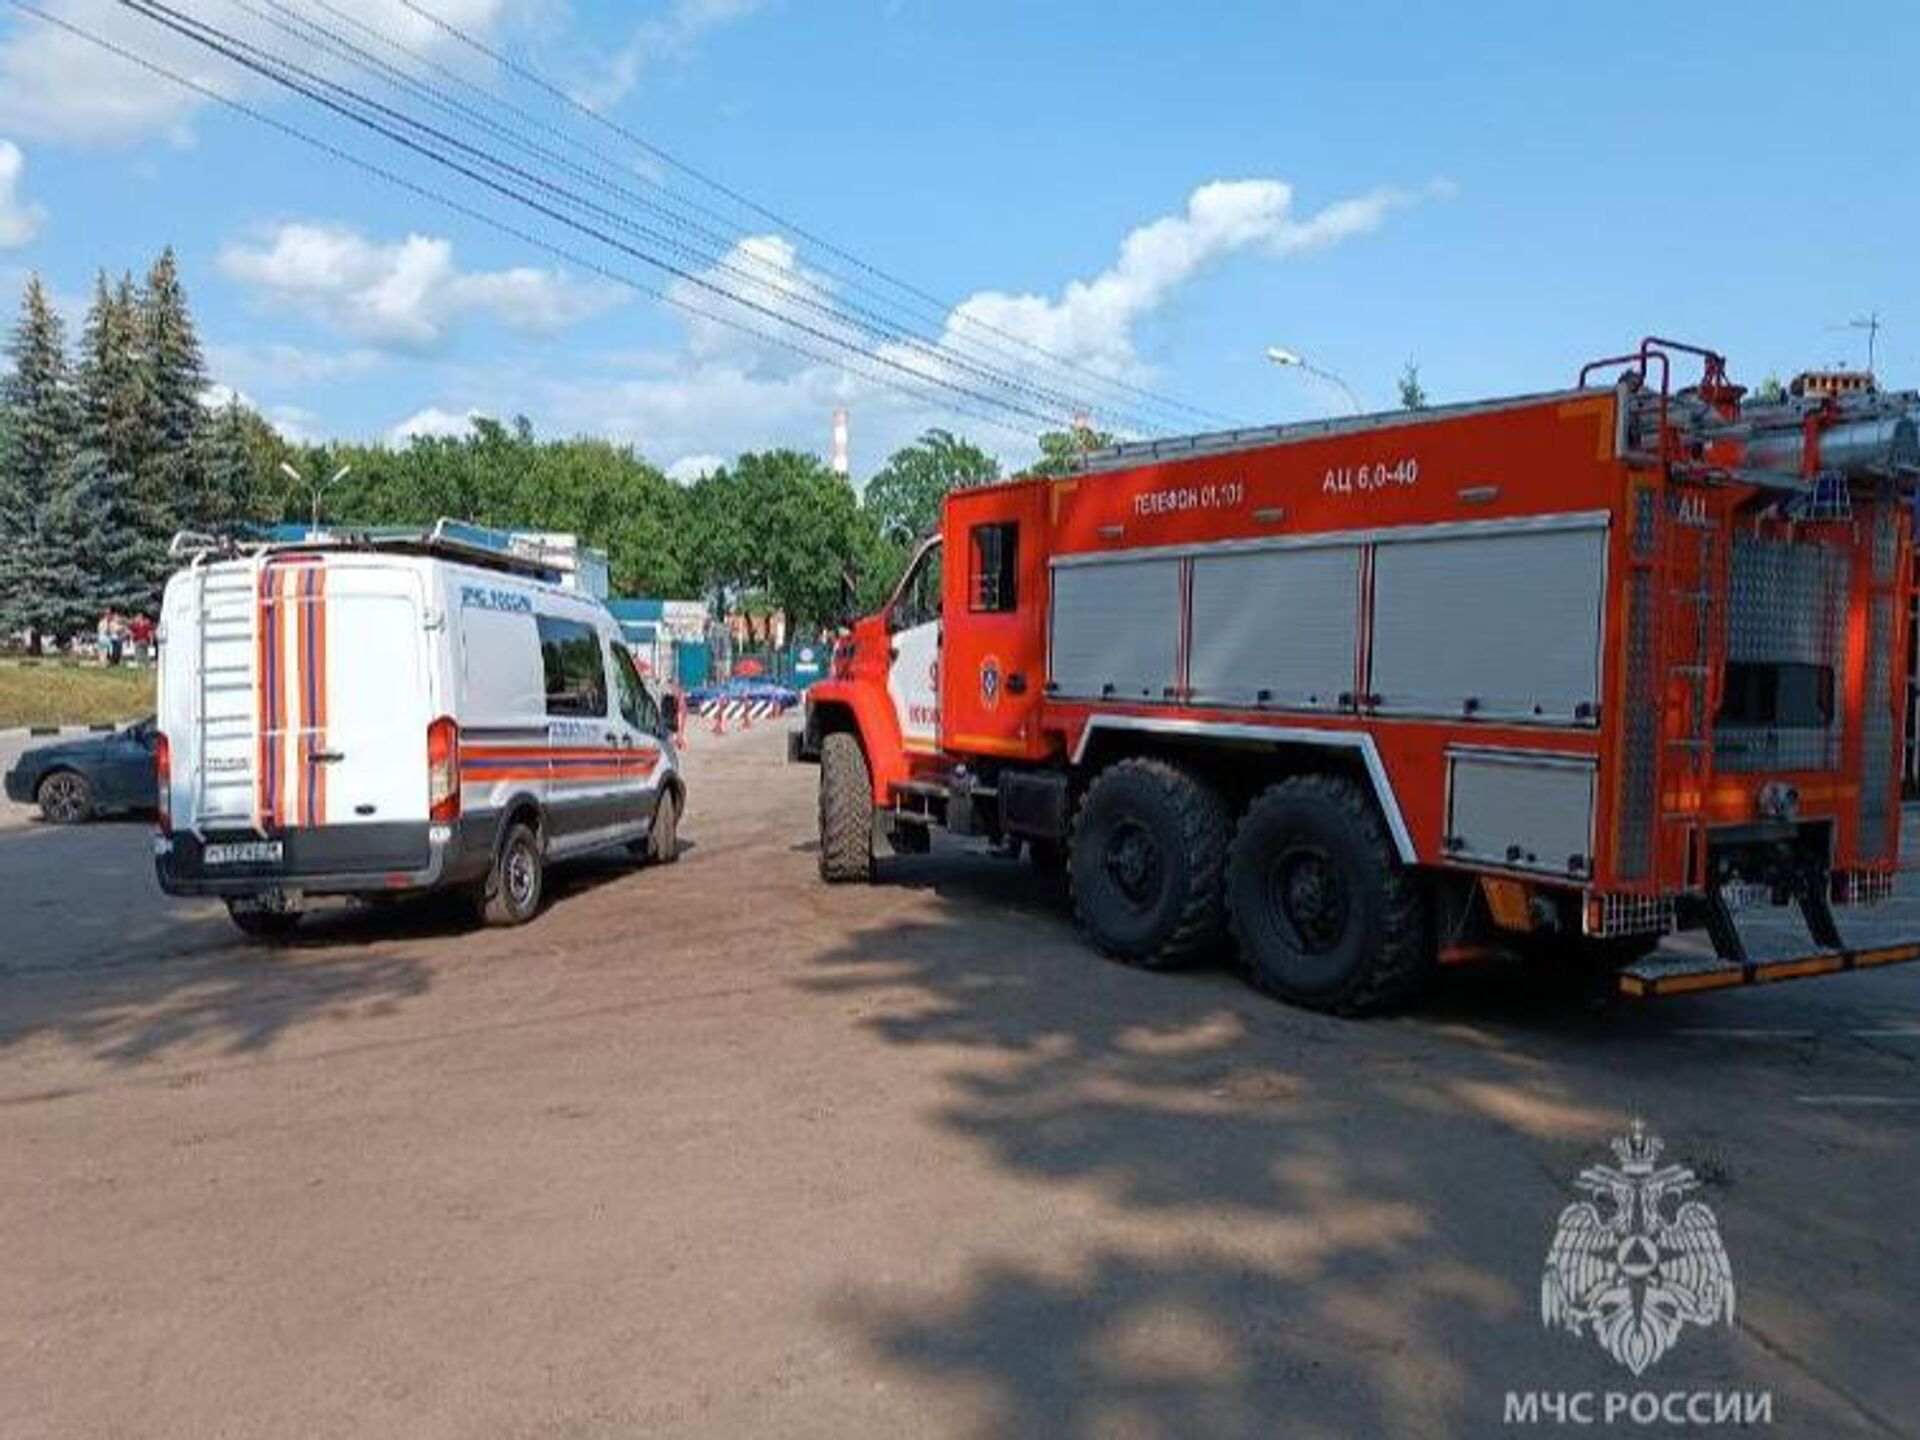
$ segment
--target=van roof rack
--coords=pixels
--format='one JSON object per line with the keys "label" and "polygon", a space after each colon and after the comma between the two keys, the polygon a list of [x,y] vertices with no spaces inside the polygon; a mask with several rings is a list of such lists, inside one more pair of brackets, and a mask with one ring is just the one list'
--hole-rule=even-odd
{"label": "van roof rack", "polygon": [[256,527],[254,534],[242,537],[213,535],[184,531],[175,535],[169,546],[169,557],[193,564],[288,548],[386,552],[441,557],[559,585],[565,573],[552,559],[553,547],[535,537],[500,530],[450,518],[442,518],[430,526],[345,526],[315,530],[306,525],[286,524]]}

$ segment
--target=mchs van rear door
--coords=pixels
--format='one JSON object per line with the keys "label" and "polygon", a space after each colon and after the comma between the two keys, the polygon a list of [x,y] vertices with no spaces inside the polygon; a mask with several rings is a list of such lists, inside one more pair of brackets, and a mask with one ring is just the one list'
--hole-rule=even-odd
{"label": "mchs van rear door", "polygon": [[263,567],[257,664],[260,706],[258,788],[261,813],[269,825],[283,828],[426,821],[425,759],[428,677],[421,587],[414,568],[337,557],[289,556]]}

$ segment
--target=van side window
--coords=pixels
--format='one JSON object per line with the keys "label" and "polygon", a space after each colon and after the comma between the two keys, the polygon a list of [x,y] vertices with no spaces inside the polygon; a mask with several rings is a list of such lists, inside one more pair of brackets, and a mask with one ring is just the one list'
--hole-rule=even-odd
{"label": "van side window", "polygon": [[555,716],[605,717],[607,710],[607,683],[599,633],[589,625],[542,615],[536,617],[543,662],[547,714]]}
{"label": "van side window", "polygon": [[1017,610],[1018,522],[1006,521],[976,524],[970,530],[969,610],[975,613],[1005,613]]}
{"label": "van side window", "polygon": [[614,673],[621,714],[628,724],[645,733],[660,735],[659,709],[640,676],[636,663],[625,645],[614,642]]}

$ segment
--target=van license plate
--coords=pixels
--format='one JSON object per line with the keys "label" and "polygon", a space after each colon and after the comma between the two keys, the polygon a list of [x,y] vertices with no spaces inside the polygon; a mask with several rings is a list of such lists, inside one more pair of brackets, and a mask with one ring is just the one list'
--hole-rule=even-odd
{"label": "van license plate", "polygon": [[276,840],[209,844],[204,848],[203,861],[207,866],[249,864],[278,864],[283,858],[283,843]]}

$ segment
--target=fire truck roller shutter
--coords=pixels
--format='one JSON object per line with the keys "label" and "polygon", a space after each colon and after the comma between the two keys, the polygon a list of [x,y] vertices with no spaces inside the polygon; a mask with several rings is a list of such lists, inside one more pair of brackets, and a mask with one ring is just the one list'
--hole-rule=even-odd
{"label": "fire truck roller shutter", "polygon": [[1163,701],[1176,683],[1181,620],[1180,561],[1174,558],[1097,557],[1054,561],[1052,581],[1050,677],[1057,696],[1075,698]]}
{"label": "fire truck roller shutter", "polygon": [[1357,545],[1274,548],[1198,555],[1193,564],[1189,682],[1194,702],[1238,706],[1262,704],[1295,709],[1334,709],[1353,687],[1358,621],[1358,581],[1361,550]]}
{"label": "fire truck roller shutter", "polygon": [[1534,521],[1382,535],[1374,560],[1371,688],[1380,713],[1566,724],[1597,721],[1603,633],[1606,515],[1584,514]]}

